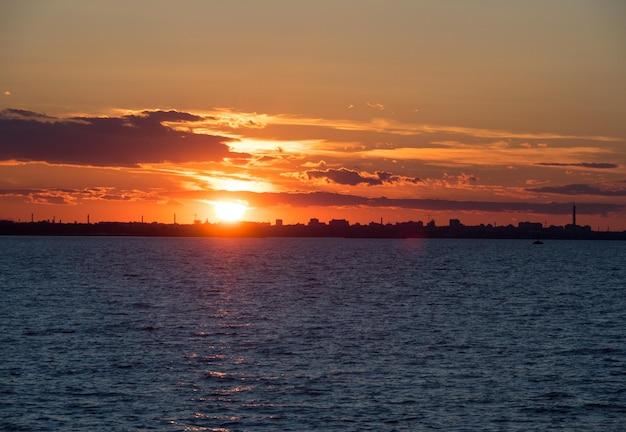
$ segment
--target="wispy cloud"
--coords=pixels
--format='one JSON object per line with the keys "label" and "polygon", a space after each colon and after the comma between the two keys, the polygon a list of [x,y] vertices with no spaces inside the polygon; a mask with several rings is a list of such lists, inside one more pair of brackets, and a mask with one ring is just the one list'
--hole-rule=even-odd
{"label": "wispy cloud", "polygon": [[[240,137],[253,130],[271,129],[281,126],[288,126],[292,128],[302,128],[310,133],[312,127],[328,130],[380,133],[402,136],[424,135],[448,135],[499,140],[528,140],[532,141],[553,140],[578,140],[601,142],[621,142],[623,138],[601,135],[582,135],[562,134],[546,132],[540,133],[519,132],[503,130],[465,127],[450,125],[439,125],[403,122],[391,118],[377,117],[366,120],[358,120],[299,116],[286,114],[263,114],[252,112],[243,112],[222,108],[195,114],[198,118],[185,123],[180,123],[171,127],[181,126],[199,131],[209,132],[215,134],[234,134]],[[384,110],[385,106],[378,103],[367,102],[365,106],[379,110]],[[538,143],[534,146],[546,145]]]}
{"label": "wispy cloud", "polygon": [[535,164],[536,165],[544,166],[561,167],[578,167],[594,169],[611,169],[618,168],[619,165],[612,163],[592,163],[594,162],[588,163],[584,162],[576,163],[561,163],[553,162],[549,163],[545,162],[540,162]]}
{"label": "wispy cloud", "polygon": [[150,191],[119,189],[112,187],[93,187],[89,188],[76,189],[66,188],[39,188],[17,189],[0,189],[0,196],[22,197],[27,202],[34,204],[54,204],[77,205],[81,201],[123,201],[127,202],[134,201],[163,202],[169,199],[160,191]]}
{"label": "wispy cloud", "polygon": [[[394,119],[379,117],[364,121],[343,119],[311,118],[288,115],[262,115],[255,113],[243,113],[221,110],[202,114],[202,120],[185,123],[185,127],[197,132],[219,134],[236,138],[232,145],[237,151],[268,154],[279,148],[290,154],[314,155],[318,158],[333,157],[353,157],[373,159],[391,159],[416,160],[437,163],[443,165],[521,165],[544,164],[551,159],[583,168],[606,169],[611,168],[606,163],[595,159],[612,157],[623,138],[600,135],[580,135],[549,133],[534,133],[463,127],[400,122]],[[581,159],[590,161],[578,165]]]}
{"label": "wispy cloud", "polygon": [[76,205],[77,199],[73,190],[69,189],[0,189],[0,196],[6,196],[23,197],[27,202],[35,204],[55,204]]}
{"label": "wispy cloud", "polygon": [[385,108],[386,107],[382,104],[378,103],[367,102],[366,105],[366,106],[370,108],[374,108],[378,110],[384,110]]}
{"label": "wispy cloud", "polygon": [[517,146],[509,146],[496,142],[479,145],[464,145],[460,144],[453,147],[445,146],[434,148],[413,148],[371,149],[362,152],[362,157],[370,159],[380,159],[384,158],[391,159],[417,160],[441,163],[443,165],[498,165],[502,166],[536,164],[548,157],[565,157],[578,159],[584,157],[603,155],[611,152],[601,147],[583,146],[571,146],[566,148],[548,147],[533,149]]}
{"label": "wispy cloud", "polygon": [[557,186],[546,186],[535,188],[528,188],[527,190],[532,192],[553,194],[562,195],[579,195],[602,196],[619,197],[626,196],[626,181],[619,182],[610,182],[588,185],[590,184],[573,184]]}
{"label": "wispy cloud", "polygon": [[482,138],[499,139],[544,140],[583,140],[605,142],[621,142],[622,138],[600,135],[580,135],[549,133],[533,133],[477,128],[400,122],[396,120],[387,118],[376,118],[366,121],[298,117],[287,115],[264,116],[267,125],[313,126],[343,130],[378,132],[383,132],[400,135],[431,134],[444,133]]}

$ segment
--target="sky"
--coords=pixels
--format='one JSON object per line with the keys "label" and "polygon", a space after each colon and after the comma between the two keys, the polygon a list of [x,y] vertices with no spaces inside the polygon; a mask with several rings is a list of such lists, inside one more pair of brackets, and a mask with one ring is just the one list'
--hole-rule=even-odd
{"label": "sky", "polygon": [[619,0],[530,0],[521,2],[445,0],[165,1],[0,0],[0,219],[75,222],[130,221],[191,223],[195,220],[217,222],[213,204],[224,200],[246,205],[245,221],[292,223],[345,218],[351,223],[422,221],[445,225],[454,217],[466,225],[541,222],[548,226],[571,224],[572,203],[577,206],[577,223],[598,230],[626,230],[626,25],[626,2]]}

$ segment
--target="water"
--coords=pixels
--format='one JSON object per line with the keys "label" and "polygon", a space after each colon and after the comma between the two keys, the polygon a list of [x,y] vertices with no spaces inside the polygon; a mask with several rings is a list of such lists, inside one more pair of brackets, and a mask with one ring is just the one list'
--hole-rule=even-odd
{"label": "water", "polygon": [[626,242],[547,241],[539,247],[529,241],[324,239],[122,238],[4,237],[0,239],[0,421],[1,430],[222,431],[606,430],[623,430],[626,420]]}

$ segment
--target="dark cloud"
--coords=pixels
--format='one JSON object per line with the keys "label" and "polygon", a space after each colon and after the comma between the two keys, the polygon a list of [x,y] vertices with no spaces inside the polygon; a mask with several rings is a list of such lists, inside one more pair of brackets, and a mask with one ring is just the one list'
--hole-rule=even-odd
{"label": "dark cloud", "polygon": [[51,121],[53,122],[57,120],[53,117],[50,117],[44,114],[29,111],[20,109],[13,109],[9,108],[0,112],[0,118],[7,119],[29,119],[36,120],[44,122],[47,121]]}
{"label": "dark cloud", "polygon": [[584,162],[578,163],[557,163],[555,162],[551,163],[545,162],[543,163],[536,163],[536,165],[546,166],[567,167],[581,167],[595,169],[610,169],[617,168],[620,166],[612,163],[588,163]]}
{"label": "dark cloud", "polygon": [[383,171],[378,171],[373,175],[364,175],[358,171],[350,170],[346,168],[338,169],[314,170],[309,170],[305,172],[309,179],[321,178],[333,183],[356,186],[360,184],[375,185],[380,185],[384,183],[396,183],[402,181],[406,181],[412,183],[418,183],[422,181],[418,178],[404,177]]}
{"label": "dark cloud", "polygon": [[324,178],[333,183],[356,186],[354,185],[362,184],[375,185],[382,184],[382,180],[378,178],[364,177],[359,172],[343,168],[338,169],[316,170],[310,170],[306,171],[306,174],[309,179]]}
{"label": "dark cloud", "polygon": [[67,195],[61,194],[47,194],[44,193],[40,194],[35,194],[30,197],[30,202],[34,204],[46,204],[69,205],[76,203],[70,198],[72,197]]}
{"label": "dark cloud", "polygon": [[139,119],[143,119],[147,122],[152,123],[170,122],[185,121],[185,122],[192,121],[199,121],[204,119],[199,116],[185,112],[181,112],[174,110],[170,110],[168,111],[146,111],[140,116],[131,116],[134,118]]}
{"label": "dark cloud", "polygon": [[412,177],[408,177],[396,175],[385,171],[376,171],[376,175],[382,182],[393,183],[403,182],[402,181],[415,184],[422,183],[422,181],[420,178]]}
{"label": "dark cloud", "polygon": [[27,196],[32,190],[28,189],[0,189],[0,196]]}
{"label": "dark cloud", "polygon": [[[397,199],[382,197],[375,198],[352,195],[322,192],[306,193],[262,193],[246,192],[248,193],[222,191],[213,193],[199,192],[196,193],[208,195],[213,199],[245,199],[252,207],[267,207],[285,205],[296,207],[374,207],[411,209],[429,211],[481,212],[490,213],[521,213],[563,215],[571,214],[571,202],[560,203],[556,202],[545,203],[521,202],[456,201],[452,200],[426,199]],[[577,210],[579,214],[594,215],[605,215],[626,211],[626,206],[612,203],[591,203],[577,202]]]}
{"label": "dark cloud", "polygon": [[0,113],[0,160],[37,161],[53,163],[100,166],[136,166],[142,163],[212,161],[235,157],[244,157],[248,155],[237,153],[233,153],[225,143],[233,139],[220,136],[203,135],[177,131],[165,126],[163,122],[198,121],[200,117],[188,113],[173,111],[147,111],[137,115],[129,115],[111,118],[89,117],[80,117],[61,119],[21,110],[5,110]]}
{"label": "dark cloud", "polygon": [[559,186],[547,186],[535,188],[528,188],[527,191],[543,193],[566,195],[584,195],[607,196],[626,196],[626,182],[621,182],[625,184],[618,183],[594,185],[580,184],[574,184]]}

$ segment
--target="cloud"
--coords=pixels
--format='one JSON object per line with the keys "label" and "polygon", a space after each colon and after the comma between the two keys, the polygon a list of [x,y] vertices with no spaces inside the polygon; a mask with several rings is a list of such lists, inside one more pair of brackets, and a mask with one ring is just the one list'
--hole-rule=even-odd
{"label": "cloud", "polygon": [[[359,121],[343,119],[309,118],[286,115],[276,115],[272,116],[264,116],[265,126],[316,127],[346,131],[381,132],[401,136],[412,136],[424,134],[431,135],[441,134],[446,135],[473,137],[483,139],[516,140],[539,140],[538,147],[547,147],[546,140],[592,141],[603,142],[622,142],[623,138],[611,136],[595,135],[580,135],[549,133],[540,133],[518,132],[502,130],[416,123],[406,123],[392,119],[379,117],[365,121]],[[374,108],[385,108],[379,104],[369,104],[368,106]],[[234,112],[233,116],[243,115]],[[221,115],[227,116],[226,112]]]}
{"label": "cloud", "polygon": [[374,108],[380,110],[384,110],[385,108],[384,104],[367,102],[366,105],[367,107]]}
{"label": "cloud", "polygon": [[99,166],[137,166],[143,163],[208,161],[217,161],[228,158],[249,156],[245,154],[232,152],[225,142],[233,140],[222,136],[198,134],[173,129],[164,124],[174,124],[181,122],[200,121],[201,117],[189,113],[173,111],[150,111],[117,117],[89,117],[55,118],[28,111],[11,109],[0,112],[0,160],[39,161],[57,164],[69,164]]}
{"label": "cloud", "polygon": [[320,162],[305,162],[303,165],[304,167],[309,168],[315,168],[322,169],[326,167],[326,162],[323,160],[318,161]]}
{"label": "cloud", "polygon": [[372,177],[366,177],[355,171],[344,168],[338,169],[316,170],[309,170],[305,172],[308,179],[321,178],[333,183],[356,186],[354,185],[362,184],[375,185],[382,184],[382,180]]}
{"label": "cloud", "polygon": [[[168,191],[161,190],[145,191],[120,189],[109,187],[97,187],[77,189],[58,188],[22,189],[0,189],[0,196],[23,197],[27,202],[41,204],[64,204],[76,205],[85,200],[122,201],[147,201],[161,203],[170,202],[177,199],[212,200],[230,199],[247,201],[251,207],[261,208],[280,206],[302,207],[375,208],[388,208],[433,211],[501,213],[519,213],[561,215],[571,215],[571,202],[512,202],[466,201],[437,199],[370,197],[355,195],[326,192],[253,192],[217,190],[210,191],[204,190]],[[626,212],[626,205],[611,203],[589,203],[577,201],[577,212],[582,215],[606,215]]]}
{"label": "cloud", "polygon": [[557,163],[555,162],[551,163],[541,162],[534,165],[546,166],[565,167],[579,167],[595,169],[611,169],[618,168],[619,165],[611,163],[588,163],[584,162],[578,163]]}
{"label": "cloud", "polygon": [[[182,121],[172,124],[164,122],[165,126],[184,132],[192,131],[232,138],[231,148],[235,151],[253,153],[274,154],[279,146],[287,155],[305,155],[319,159],[330,160],[334,157],[345,157],[351,154],[370,159],[411,160],[443,166],[496,165],[510,166],[530,165],[548,160],[563,160],[567,161],[594,160],[600,157],[610,160],[611,155],[620,152],[623,138],[603,136],[544,133],[532,133],[403,122],[390,118],[378,117],[363,121],[327,118],[310,118],[284,114],[264,114],[241,112],[225,109],[217,109],[200,114],[201,120]],[[489,158],[484,158],[487,150],[490,154]]]}
{"label": "cloud", "polygon": [[373,174],[363,173],[345,168],[338,169],[314,170],[304,171],[307,179],[325,179],[329,182],[338,184],[355,186],[360,184],[373,185],[381,185],[384,183],[396,183],[404,181],[411,183],[418,183],[422,181],[417,178],[406,177],[395,175],[391,173],[383,171],[377,171]]}
{"label": "cloud", "polygon": [[84,200],[127,201],[162,201],[166,199],[159,191],[122,190],[112,187],[95,187],[82,189],[60,188],[0,189],[0,197],[5,196],[22,197],[25,201],[35,204],[55,204],[76,205],[79,201]]}
{"label": "cloud", "polygon": [[48,116],[44,114],[20,109],[14,109],[8,108],[0,111],[0,120],[16,119],[27,120],[36,120],[40,122],[54,122],[60,120],[53,117]]}
{"label": "cloud", "polygon": [[607,196],[615,197],[626,196],[626,181],[621,182],[605,183],[592,185],[582,184],[573,184],[558,186],[547,186],[536,188],[528,188],[527,191],[533,192],[566,195],[584,195]]}
{"label": "cloud", "polygon": [[401,176],[397,175],[384,171],[377,171],[375,173],[378,177],[384,183],[399,183],[403,182],[410,183],[414,184],[423,183],[422,179],[415,177]]}
{"label": "cloud", "polygon": [[75,191],[71,189],[64,189],[54,188],[52,189],[0,189],[0,196],[12,196],[23,197],[28,202],[34,204],[51,204],[76,205],[76,198],[74,194]]}
{"label": "cloud", "polygon": [[451,175],[444,172],[443,176],[444,176],[443,184],[447,187],[471,187],[477,185],[478,179],[475,175],[471,174],[467,174],[463,172],[458,175]]}
{"label": "cloud", "polygon": [[[211,196],[223,199],[230,197],[247,200],[252,207],[267,207],[285,205],[296,207],[373,207],[411,209],[429,211],[479,212],[492,213],[521,213],[563,215],[571,215],[571,202],[549,202],[545,203],[524,201],[520,202],[462,201],[438,199],[424,199],[371,197],[325,192],[299,193],[275,192],[256,193],[252,192],[228,192],[224,191],[216,192],[197,191],[198,196]],[[605,215],[626,211],[626,205],[610,203],[591,203],[577,202],[577,213],[588,215]]]}

